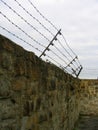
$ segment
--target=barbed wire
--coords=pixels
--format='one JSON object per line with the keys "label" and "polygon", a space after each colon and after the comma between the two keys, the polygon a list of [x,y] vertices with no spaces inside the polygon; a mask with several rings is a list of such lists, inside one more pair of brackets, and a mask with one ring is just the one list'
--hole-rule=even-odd
{"label": "barbed wire", "polygon": [[[35,47],[31,44],[25,40],[13,33],[4,27],[3,28],[0,24],[0,28],[4,30],[8,33],[15,37],[23,42],[27,44],[36,50],[42,53],[43,52],[39,49]],[[46,56],[59,65],[59,67],[64,69],[64,66],[63,66],[58,62],[55,60],[50,56],[46,54],[44,55]]]}
{"label": "barbed wire", "polygon": [[[38,23],[41,24],[44,29],[46,29],[49,33],[51,33],[52,36],[54,36],[54,34],[51,32],[37,19],[30,13],[17,0],[13,0],[18,3],[17,3],[26,13],[29,14],[33,19],[35,19]],[[65,47],[63,46],[60,41],[57,39],[60,44],[64,49],[67,52],[67,54],[69,54],[69,56],[73,59],[73,57],[71,56],[71,54],[65,49]],[[68,46],[68,44],[66,43],[69,48],[69,47],[72,52],[73,52],[74,55],[75,53],[72,51],[72,49]],[[36,8],[39,13],[38,9],[34,6],[34,3],[33,6],[34,6],[34,8]],[[67,58],[67,60],[69,60],[67,56],[65,56]],[[64,40],[66,39],[64,38]],[[49,22],[49,20],[48,21]],[[49,39],[48,40],[49,41]],[[64,56],[64,54],[63,55]],[[40,13],[41,14],[41,13]],[[44,17],[45,18],[45,17]],[[46,19],[45,19],[46,20]],[[54,26],[53,26],[54,27]],[[63,36],[64,37],[64,36]],[[46,38],[47,39],[47,38]],[[60,52],[60,51],[59,51]],[[62,53],[61,53],[62,54]]]}
{"label": "barbed wire", "polygon": [[[42,53],[42,51],[31,44],[25,40],[13,33],[4,27],[3,28],[0,24],[0,28],[4,30],[8,33],[15,37],[23,42],[27,44],[33,48],[41,53]],[[50,56],[46,54],[44,55],[46,56],[50,59],[57,64],[58,64],[58,67],[62,69],[63,69],[63,71],[67,72],[67,68],[66,70],[65,67],[62,65],[60,63]]]}
{"label": "barbed wire", "polygon": [[[69,72],[69,70],[71,74],[77,76],[77,72],[78,74],[82,66],[81,65],[79,61],[78,62],[77,64],[78,57],[77,56],[70,47],[66,41],[66,40],[62,33],[59,35],[61,35],[64,41],[69,49],[72,53],[72,54],[67,50],[58,38],[55,39],[55,41],[57,41],[60,45],[64,51],[61,51],[59,47],[54,43],[52,43],[54,47],[59,53],[58,53],[53,50],[49,48],[45,49],[49,51],[56,56],[59,60],[55,59],[49,55],[48,55],[45,53],[42,55],[47,57],[57,64],[59,68],[63,69],[64,71]],[[17,11],[10,6],[5,2],[2,0],[0,0],[5,6],[6,6],[13,12],[22,20],[28,25],[32,28],[49,42],[51,43],[51,41],[43,34],[31,24],[22,16],[20,15],[22,14],[17,13]],[[46,48],[46,45],[44,45],[38,41],[26,32],[21,27],[16,24],[11,20],[1,11],[0,10],[0,14],[6,19],[13,25],[23,33],[29,38],[39,45],[40,46],[44,48]],[[50,34],[54,37],[54,34],[45,26],[39,21],[41,20],[39,20],[26,10],[17,0],[14,0],[25,12],[35,20]],[[7,29],[1,26],[0,27],[1,28],[15,37],[19,39],[25,43],[29,45],[41,53],[43,53],[43,51],[31,44],[22,38],[13,33]],[[52,22],[50,21],[45,17],[40,12],[34,5],[30,0],[28,0],[30,3],[36,10],[48,23],[52,25],[52,27],[56,29],[57,32],[58,30]],[[62,61],[65,65],[62,64],[62,66],[60,61]],[[66,54],[64,52],[65,50]],[[67,61],[65,59],[66,57]]]}
{"label": "barbed wire", "polygon": [[[36,40],[33,38],[24,31],[17,25],[14,23],[9,19],[8,19],[6,15],[5,15],[1,12],[0,12],[5,18],[15,26],[24,33],[31,39],[34,41]],[[23,20],[28,24],[29,24],[25,19],[18,14],[18,13],[5,3],[4,4],[6,5],[15,13]],[[67,63],[58,55],[54,52],[52,50],[52,53],[59,57],[59,59],[66,63],[67,66]],[[55,46],[56,49],[64,56],[65,56],[69,62],[70,62],[68,58],[67,57],[68,56],[66,56]],[[44,47],[46,47],[41,44],[37,42],[40,46]],[[1,0],[1,1],[2,1],[3,0]],[[73,63],[73,65],[74,65],[74,64]]]}
{"label": "barbed wire", "polygon": [[[32,40],[36,42],[43,47],[46,47],[44,46],[43,45],[39,43],[29,35],[17,25],[14,23],[5,15],[0,11],[0,14],[5,17],[8,21],[20,30]],[[59,59],[63,61],[63,62],[67,64],[61,57],[51,50],[54,55],[55,53],[56,57],[57,55]],[[55,46],[56,49],[62,54],[63,54],[59,49]]]}
{"label": "barbed wire", "polygon": [[0,24],[0,28],[4,30],[18,39],[22,41],[32,47],[38,51],[42,53],[42,51],[35,47],[31,44],[25,40],[21,38],[7,29],[4,27],[3,28]]}
{"label": "barbed wire", "polygon": [[60,53],[63,55],[61,56],[64,56],[67,60],[67,61],[70,63],[66,65],[66,67],[67,69],[67,66],[71,66],[71,64],[76,68],[80,65],[76,64],[75,66],[74,61],[76,63],[77,56],[73,57],[67,50],[66,48],[65,50],[65,48],[58,38],[57,39],[57,40],[60,45],[65,51],[72,59],[70,60],[71,59],[67,57],[69,56],[64,55],[66,54],[64,53],[54,44],[54,48]]}
{"label": "barbed wire", "polygon": [[[8,16],[4,15],[0,10],[0,14],[5,17],[8,21],[20,30],[32,40],[36,42],[36,40],[34,39],[23,30],[17,25],[14,23],[8,18],[6,17]],[[53,55],[54,54],[61,60],[66,64],[67,64],[61,57],[54,52],[52,50]],[[42,47],[46,47],[44,46],[43,45],[39,43],[39,45],[41,45]],[[62,52],[59,50],[58,48],[59,52]],[[38,43],[38,42],[37,41],[37,43]],[[57,47],[56,48],[57,50]]]}
{"label": "barbed wire", "polygon": [[[70,63],[71,62],[67,56],[63,53],[62,52],[61,50],[54,45],[54,46],[56,49],[56,51],[57,49],[59,53],[60,52],[69,62]],[[73,62],[72,64],[74,65]]]}
{"label": "barbed wire", "polygon": [[0,14],[5,18],[13,25],[21,31],[32,40],[41,46],[45,48],[45,46],[40,43],[28,34],[26,32],[13,22],[4,14],[0,11]]}
{"label": "barbed wire", "polygon": [[33,3],[29,0],[28,0],[29,2],[32,6],[40,15],[42,17],[49,23],[51,23],[49,24],[53,26],[51,27],[54,27],[56,30],[57,32],[58,30],[55,25],[42,14]]}
{"label": "barbed wire", "polygon": [[[29,2],[33,7],[39,14],[39,15],[49,23],[53,26],[51,27],[54,27],[56,30],[57,32],[58,30],[55,25],[42,14],[37,8],[31,1],[32,0],[28,0]],[[81,64],[79,60],[77,55],[76,54],[71,48],[68,44],[63,34],[61,33],[62,36],[67,46],[71,51],[74,55],[74,56],[78,58],[76,58],[78,62],[78,64],[76,61],[77,67],[79,63],[80,66]],[[73,57],[71,55],[60,42],[59,39],[58,41],[60,44],[64,49],[71,57],[72,59]]]}
{"label": "barbed wire", "polygon": [[3,3],[10,9],[17,15],[27,24],[37,32],[48,41],[51,41],[49,39],[38,30],[26,20],[18,13],[13,9],[12,8],[12,7],[7,4],[7,3],[2,0],[0,0],[2,3]]}
{"label": "barbed wire", "polygon": [[35,22],[37,22],[47,31],[53,36],[55,35],[45,26],[35,17],[28,11],[16,0],[14,0],[25,12],[35,20],[37,21]]}
{"label": "barbed wire", "polygon": [[[58,31],[57,27],[53,24],[52,23],[52,22],[45,17],[37,8],[30,0],[28,0],[29,2],[40,15],[49,23]],[[68,47],[72,52],[75,56],[76,56],[75,52],[71,49],[66,40],[63,34],[61,33],[62,36],[65,42]],[[70,53],[69,55],[71,56]],[[17,0],[15,0],[15,1],[16,1]],[[59,41],[59,40],[58,39],[58,41]],[[61,44],[61,43],[60,42],[60,44]],[[63,47],[64,49],[64,46]],[[66,49],[65,48],[65,50],[66,50]]]}
{"label": "barbed wire", "polygon": [[[17,15],[26,23],[31,27],[33,26],[31,24],[26,21],[28,20],[26,20],[19,14],[10,6],[5,2],[2,0],[0,0],[3,4],[4,4],[10,9]],[[57,49],[56,45],[55,47],[58,51],[59,50],[59,52],[69,60],[67,57],[67,56],[64,55],[59,49]],[[60,42],[59,40],[58,40],[62,47],[64,48],[64,47]],[[70,55],[70,53],[68,53],[69,52],[65,49],[67,53]],[[19,5],[20,7],[20,4],[18,2]],[[26,9],[24,8],[23,8],[24,10]],[[34,26],[33,29],[35,29]],[[16,0],[15,1],[17,2]],[[21,7],[22,7],[23,6],[21,6]],[[28,11],[28,13],[29,13],[29,12]],[[42,34],[42,36],[43,36],[43,35]],[[46,39],[47,39],[47,38],[46,37]],[[49,42],[49,39],[48,40]],[[41,46],[42,46],[42,45],[41,44]],[[72,57],[72,56],[71,55],[71,57]]]}
{"label": "barbed wire", "polygon": [[46,55],[47,57],[59,65],[58,67],[64,71],[64,72],[69,73],[69,71],[70,71],[70,74],[74,74],[72,71],[72,70],[68,70],[68,69],[69,68],[65,69],[66,68],[57,61],[53,59],[55,58],[53,58],[48,55]]}
{"label": "barbed wire", "polygon": [[62,36],[66,44],[73,54],[77,57],[78,63],[81,64],[79,60],[78,60],[78,56],[76,54],[71,48],[68,44],[64,35],[61,33]]}

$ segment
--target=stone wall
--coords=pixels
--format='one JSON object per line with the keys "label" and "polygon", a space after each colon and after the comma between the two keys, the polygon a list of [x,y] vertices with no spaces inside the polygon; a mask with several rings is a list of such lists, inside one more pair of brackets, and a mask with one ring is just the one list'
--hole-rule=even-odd
{"label": "stone wall", "polygon": [[77,119],[80,111],[80,89],[79,84],[80,86],[80,80],[76,79],[65,73],[53,64],[47,63],[44,62],[32,53],[26,51],[21,47],[12,42],[4,37],[0,35],[0,130],[72,130]]}
{"label": "stone wall", "polygon": [[81,83],[81,114],[88,115],[98,115],[98,80],[82,80]]}

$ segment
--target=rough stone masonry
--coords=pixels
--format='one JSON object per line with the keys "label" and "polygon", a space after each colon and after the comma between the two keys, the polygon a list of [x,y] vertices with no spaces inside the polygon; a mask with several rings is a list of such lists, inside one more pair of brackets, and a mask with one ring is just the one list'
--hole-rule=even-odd
{"label": "rough stone masonry", "polygon": [[77,121],[79,115],[80,109],[80,83],[79,79],[77,79],[65,73],[53,64],[47,63],[38,58],[34,53],[30,52],[27,51],[22,48],[3,36],[0,35],[0,130],[72,130],[76,121]]}
{"label": "rough stone masonry", "polygon": [[80,84],[81,88],[81,109],[80,114],[85,115],[91,115],[98,116],[98,80],[97,80],[91,79],[93,80],[81,80],[81,86]]}

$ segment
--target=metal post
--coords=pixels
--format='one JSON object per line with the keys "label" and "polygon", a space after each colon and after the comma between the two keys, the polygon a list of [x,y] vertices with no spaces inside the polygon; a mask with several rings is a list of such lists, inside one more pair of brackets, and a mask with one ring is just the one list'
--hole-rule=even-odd
{"label": "metal post", "polygon": [[77,79],[79,75],[83,68],[84,67],[80,66],[80,69],[77,75],[76,74]]}
{"label": "metal post", "polygon": [[53,41],[58,39],[56,38],[59,33],[61,36],[61,29],[60,29],[50,42],[49,44],[42,53],[39,57],[40,59],[43,54],[45,57],[45,51],[48,50],[49,52],[49,46],[52,45],[53,47]]}
{"label": "metal post", "polygon": [[76,56],[65,68],[64,66],[65,70],[69,65],[70,68],[70,64],[73,64],[73,60],[74,62],[77,57],[78,56]]}

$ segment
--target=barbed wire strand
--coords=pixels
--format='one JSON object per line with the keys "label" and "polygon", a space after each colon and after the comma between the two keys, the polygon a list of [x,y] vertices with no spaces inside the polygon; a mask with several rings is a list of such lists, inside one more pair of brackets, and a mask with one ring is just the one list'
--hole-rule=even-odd
{"label": "barbed wire strand", "polygon": [[0,25],[0,29],[1,28],[7,32],[15,37],[20,40],[32,47],[38,51],[42,53],[42,51],[35,47],[31,44],[25,40],[21,38],[7,29],[3,27]]}
{"label": "barbed wire strand", "polygon": [[[70,60],[69,60],[67,56],[63,53],[61,53],[63,52],[59,49],[54,45],[54,46],[56,49],[56,51],[57,49],[59,53],[60,52],[65,58],[66,56],[66,60],[67,59],[69,63],[67,65],[70,63],[75,67],[76,67],[74,63],[71,61],[74,59]],[[71,66],[70,64],[69,66]]]}
{"label": "barbed wire strand", "polygon": [[[6,3],[2,0],[0,0],[3,4],[4,4],[16,14],[26,23],[31,27],[33,27],[33,29],[35,29],[31,24],[26,21],[28,20],[26,20],[19,14],[11,7]],[[70,60],[66,57],[68,56],[66,56],[58,49],[56,48],[58,47],[54,47],[58,50],[59,50],[60,53],[67,58],[68,62]],[[63,58],[61,58],[58,56],[61,60]],[[52,53],[54,53],[53,50]],[[42,46],[41,43],[40,45]],[[57,57],[56,53],[55,54]],[[45,47],[44,45],[43,47]],[[15,0],[15,1],[16,1],[17,0]],[[5,17],[5,16],[4,15],[4,17]],[[42,36],[43,36],[43,35],[42,34]],[[31,38],[31,37],[30,36],[30,38]],[[47,38],[46,37],[46,39],[47,39]],[[48,39],[48,41],[49,41],[49,40]],[[63,47],[63,46],[62,45],[62,47]],[[67,51],[67,50],[66,49],[66,51]],[[64,60],[63,59],[63,61],[64,61]]]}
{"label": "barbed wire strand", "polygon": [[[3,28],[0,24],[0,28],[4,30],[8,33],[20,40],[25,43],[32,47],[38,51],[42,53],[42,51],[35,47],[31,44],[25,40],[21,38],[7,29],[4,27]],[[64,67],[58,62],[51,57],[45,54],[45,55],[60,66],[57,66],[64,69]]]}
{"label": "barbed wire strand", "polygon": [[[20,30],[26,35],[34,41],[36,42],[36,40],[34,39],[23,30],[17,25],[14,23],[8,18],[6,17],[8,16],[4,15],[0,10],[0,14],[5,17],[8,21]],[[66,63],[62,58],[52,51],[52,53],[53,53],[57,56],[58,56],[59,59]],[[42,44],[38,44],[41,45],[42,47]],[[37,43],[38,43],[38,42],[37,41]],[[44,46],[43,45],[43,47],[44,47]]]}
{"label": "barbed wire strand", "polygon": [[[11,34],[24,42],[28,44],[34,48],[36,48],[34,46],[30,44],[26,41],[21,38],[13,33],[12,33],[3,27],[0,26],[3,30],[5,30]],[[61,60],[67,64],[62,58],[52,51],[53,55],[54,54]],[[36,50],[39,50],[37,47]],[[41,51],[40,51],[41,53],[43,52]]]}
{"label": "barbed wire strand", "polygon": [[[30,0],[28,0],[29,2],[33,7],[40,15],[41,16],[49,23],[58,31],[58,30],[54,24],[52,24],[52,22],[45,17],[37,8]],[[77,56],[71,48],[70,47],[66,41],[66,40],[63,34],[62,35],[64,40],[69,49],[70,49],[75,56],[76,57]],[[77,57],[78,63],[81,64],[78,59],[78,57]],[[68,51],[66,52],[72,57],[68,52]],[[64,46],[62,47],[66,50]],[[61,44],[60,42],[61,46],[63,45]],[[77,65],[78,65],[78,64],[77,63]]]}
{"label": "barbed wire strand", "polygon": [[[31,16],[34,18],[32,19],[35,19],[38,23],[39,21],[39,25],[40,23],[46,30],[52,34],[53,37],[55,35],[52,33],[43,25],[41,23],[39,20],[32,16],[32,14],[27,11],[17,0],[13,0],[16,1],[21,8],[27,13]],[[69,55],[73,58],[70,54],[64,47],[60,42],[59,40],[58,40],[61,45]],[[37,8],[36,7],[36,9],[37,9]],[[64,55],[64,54],[63,53],[63,55]]]}
{"label": "barbed wire strand", "polygon": [[[33,38],[24,31],[17,25],[12,22],[11,21],[11,20],[7,18],[4,14],[0,12],[5,18],[19,29],[24,33],[30,38],[31,38],[34,42],[35,41],[37,40],[32,39]],[[23,20],[29,25],[32,27],[33,26],[26,21],[28,20],[26,20],[14,10],[3,1],[5,5],[6,5],[15,13]],[[59,40],[60,45],[66,50],[64,51],[67,51],[67,54],[68,52],[64,47],[60,42]],[[62,58],[52,51],[52,53],[56,54],[56,56],[57,56],[64,61]],[[43,34],[41,35],[49,41],[49,39],[47,39]],[[62,55],[63,54],[64,57],[65,55],[60,51],[59,51]],[[72,57],[70,54],[69,52],[70,57],[71,56]],[[69,60],[68,57],[67,59]],[[38,31],[37,29],[36,31]],[[3,0],[1,0],[1,1],[2,1]],[[15,0],[15,1],[16,1],[17,0]],[[33,29],[34,29],[34,28],[33,27]],[[36,28],[35,27],[35,29],[36,29]],[[40,34],[41,34],[41,33],[40,32]],[[38,43],[39,42],[37,42],[37,43]],[[42,44],[42,46],[43,46],[43,45]],[[57,47],[56,48],[57,50]],[[71,62],[71,64],[72,64],[72,63]],[[74,67],[75,67],[75,66],[74,65]]]}
{"label": "barbed wire strand", "polygon": [[[65,67],[58,62],[48,55],[46,55],[47,57],[59,65],[58,67],[61,68],[64,72],[69,73],[70,70],[66,69],[65,68]],[[70,71],[70,73],[71,73],[71,72]]]}
{"label": "barbed wire strand", "polygon": [[[51,49],[51,52],[55,55],[61,60],[68,66],[68,63],[66,62],[58,55],[53,51]],[[65,70],[66,69],[67,71],[67,67],[62,66],[64,67],[61,68]],[[72,71],[75,70],[70,66],[72,65],[69,66]],[[74,66],[76,69],[75,69],[77,72],[77,68]],[[51,58],[52,59],[53,61],[53,58]],[[45,55],[46,55],[46,54],[45,53]],[[48,57],[49,57],[49,56],[48,55]],[[54,61],[55,61],[56,60],[54,60]],[[56,62],[57,64],[57,61]]]}
{"label": "barbed wire strand", "polygon": [[[71,64],[77,69],[77,67],[79,67],[79,65],[77,64],[77,67],[76,67],[76,65],[74,64],[74,62],[76,63],[75,61],[76,61],[77,58],[77,56],[74,58],[71,56],[71,54],[65,49],[61,42],[57,39],[59,42],[60,45],[61,45],[62,48],[70,55],[70,57],[72,58],[72,60],[71,60],[57,46],[55,46],[55,43],[54,46],[56,48],[56,50],[58,50],[58,52],[60,52],[69,61],[69,64],[67,64],[67,66],[66,66],[67,67],[67,66],[70,66],[71,67]],[[74,60],[73,59],[74,59]],[[74,62],[73,62],[74,61]]]}
{"label": "barbed wire strand", "polygon": [[32,6],[40,15],[42,17],[49,23],[51,24],[49,25],[52,25],[56,30],[57,32],[58,30],[55,25],[42,14],[33,3],[29,0],[28,0],[29,2]]}
{"label": "barbed wire strand", "polygon": [[[58,30],[55,25],[53,25],[51,21],[46,18],[37,8],[30,0],[28,0],[30,4],[34,7],[37,12],[48,22],[58,31]],[[69,47],[68,43],[67,45],[71,50],[75,56],[77,55],[73,52],[73,50]],[[63,39],[66,41],[65,38]],[[62,35],[64,38],[63,34]],[[15,1],[16,1],[17,0],[15,0]],[[66,42],[66,43],[67,43],[68,42]],[[60,44],[61,44],[61,43],[60,42]],[[63,47],[64,49],[64,46]],[[70,55],[70,54],[69,53],[69,55]]]}
{"label": "barbed wire strand", "polygon": [[[18,5],[22,7],[23,9],[24,10],[29,14],[28,10],[27,12],[26,10],[17,0],[13,0],[15,1],[19,4]],[[60,42],[59,40],[58,40],[60,44],[71,57],[73,58],[70,54],[64,47]],[[64,55],[60,50],[59,53],[60,51],[63,56],[64,56],[69,60],[67,57],[67,56]],[[53,33],[52,36],[54,36]],[[40,21],[39,22],[41,25]],[[49,39],[48,40],[50,43]],[[17,13],[17,12],[16,11],[16,13]],[[30,15],[31,17],[31,14]],[[21,16],[20,15],[20,17],[21,17]],[[33,18],[34,18],[34,17],[33,16]],[[23,19],[23,18],[22,17],[22,19]],[[38,22],[38,19],[37,20]]]}
{"label": "barbed wire strand", "polygon": [[81,65],[80,61],[78,60],[78,56],[76,54],[71,48],[68,44],[64,35],[61,33],[62,36],[66,44],[71,51],[77,58],[79,64]]}
{"label": "barbed wire strand", "polygon": [[18,13],[10,6],[5,2],[2,0],[0,0],[3,4],[4,4],[11,10],[18,16],[27,24],[32,28],[43,37],[49,42],[51,41],[43,34],[37,29],[26,20]]}
{"label": "barbed wire strand", "polygon": [[[62,48],[67,52],[69,56],[73,59],[73,58],[70,54],[65,48],[59,40],[57,39]],[[70,61],[66,55],[62,53],[63,52],[59,50],[61,49],[59,49],[54,45],[57,50],[65,57],[66,57],[67,60]]]}
{"label": "barbed wire strand", "polygon": [[28,11],[16,0],[13,1],[17,2],[18,5],[30,16],[35,20],[37,21],[35,22],[37,22],[46,30],[53,36],[55,35],[45,26],[35,17]]}
{"label": "barbed wire strand", "polygon": [[[59,40],[60,45],[64,48],[64,49],[71,58],[74,59],[74,58],[67,50]],[[76,58],[77,59],[79,58],[77,57],[79,56],[75,55],[74,54],[75,58],[74,62],[76,63],[77,67],[78,65]],[[72,51],[73,50],[69,47],[70,46],[66,44],[68,48]],[[64,40],[65,40],[65,39],[64,38]],[[79,64],[80,66],[80,63]]]}
{"label": "barbed wire strand", "polygon": [[45,46],[40,43],[28,34],[17,25],[13,22],[4,14],[0,11],[0,14],[4,17],[13,25],[20,30],[27,36],[32,40],[41,46],[45,48],[47,48]]}
{"label": "barbed wire strand", "polygon": [[[15,37],[23,42],[27,44],[33,48],[41,53],[42,53],[42,51],[35,47],[31,44],[25,40],[21,38],[7,29],[4,27],[3,28],[0,24],[0,28],[4,30],[8,33]],[[55,60],[51,57],[50,56],[45,54],[46,56],[59,65],[58,67],[62,69],[64,69],[62,70],[69,73],[69,69],[68,71],[66,67],[66,70],[65,67],[59,63],[59,62]]]}
{"label": "barbed wire strand", "polygon": [[[60,41],[58,38],[57,40],[60,45],[65,51],[72,59],[73,61],[73,58],[75,63],[77,56],[76,58],[76,55],[74,59],[73,57],[67,50]],[[63,51],[59,51],[61,50],[54,45],[57,50],[70,62],[71,62],[69,58],[63,53],[61,52]],[[74,66],[75,66],[75,64],[73,62]],[[77,67],[78,65],[79,64],[76,65]]]}
{"label": "barbed wire strand", "polygon": [[58,55],[53,51],[51,49],[51,52],[64,62],[65,64],[69,64],[66,62],[64,61],[66,60],[64,60]]}

